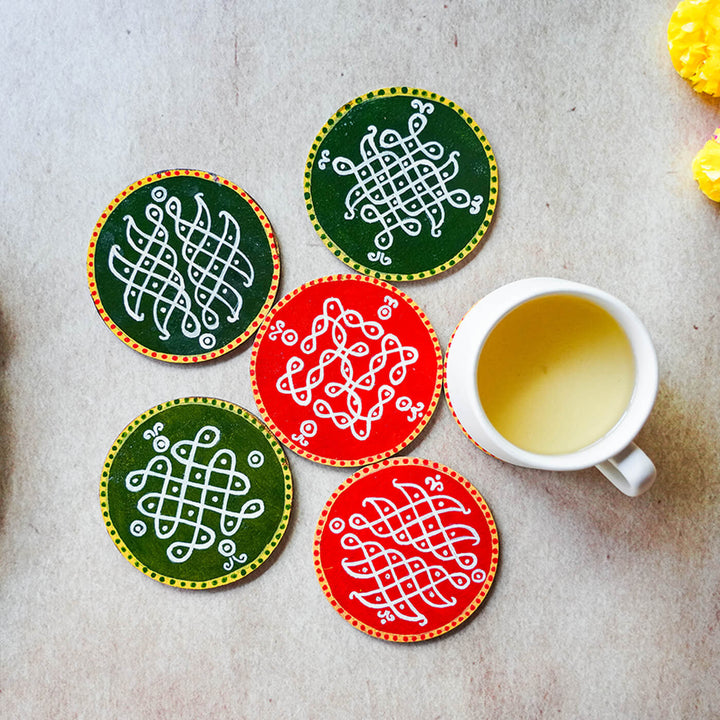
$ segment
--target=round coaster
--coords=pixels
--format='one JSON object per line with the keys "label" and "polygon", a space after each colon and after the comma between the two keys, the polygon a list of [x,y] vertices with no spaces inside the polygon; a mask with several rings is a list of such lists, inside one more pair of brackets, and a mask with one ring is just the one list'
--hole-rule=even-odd
{"label": "round coaster", "polygon": [[334,608],[352,625],[365,633],[391,641],[404,642],[424,640],[446,633],[468,618],[484,600],[495,577],[498,560],[498,536],[493,517],[486,503],[470,482],[443,465],[414,458],[398,458],[364,468],[353,475],[334,492],[321,513],[314,539],[314,563],[321,587]]}
{"label": "round coaster", "polygon": [[305,284],[280,300],[270,313],[257,334],[251,358],[250,376],[259,412],[274,434],[294,451],[316,462],[345,466],[366,464],[390,456],[408,445],[427,424],[437,404],[441,389],[442,360],[438,340],[425,314],[407,295],[382,281],[358,275],[341,275],[322,278]]}
{"label": "round coaster", "polygon": [[105,462],[99,491],[106,529],[120,551],[135,567],[159,582],[186,588],[208,588],[236,581],[259,567],[277,547],[287,527],[292,499],[292,478],[280,444],[256,417],[231,403],[209,398],[182,398],[152,408],[134,420],[117,438]]}
{"label": "round coaster", "polygon": [[95,226],[88,251],[87,266],[90,291],[99,314],[111,330],[130,347],[146,355],[169,362],[197,362],[215,358],[235,348],[252,335],[271,306],[277,292],[279,276],[279,256],[269,221],[254,200],[237,185],[210,173],[193,170],[172,170],[151,175],[130,185],[108,205]]}
{"label": "round coaster", "polygon": [[316,138],[308,157],[305,175],[305,199],[311,221],[323,241],[338,258],[360,272],[391,281],[416,280],[447,270],[468,255],[487,231],[497,202],[498,172],[492,149],[482,130],[468,114],[455,103],[435,93],[417,89],[392,87],[371,92],[347,103],[329,119]]}

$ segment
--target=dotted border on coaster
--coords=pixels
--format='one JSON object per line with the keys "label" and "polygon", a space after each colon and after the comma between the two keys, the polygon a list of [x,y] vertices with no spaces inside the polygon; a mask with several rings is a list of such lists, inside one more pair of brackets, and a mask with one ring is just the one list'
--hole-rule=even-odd
{"label": "dotted border on coaster", "polygon": [[[428,278],[452,268],[472,252],[489,229],[496,208],[499,181],[497,163],[492,148],[483,131],[470,115],[454,102],[436,93],[416,88],[394,86],[371,91],[348,102],[338,109],[325,124],[315,138],[308,156],[304,176],[304,198],[308,214],[315,230],[323,242],[334,255],[351,268],[366,275],[388,281],[410,281]],[[456,255],[437,267],[417,273],[400,274],[396,273],[385,273],[368,268],[347,255],[341,248],[337,246],[322,227],[317,218],[312,198],[311,185],[312,167],[323,140],[338,120],[354,107],[368,100],[385,97],[400,96],[425,98],[442,104],[455,111],[471,128],[483,146],[489,162],[491,175],[490,184],[490,195],[486,212],[479,229],[470,241]]]}
{"label": "dotted border on coaster", "polygon": [[[99,494],[104,524],[112,541],[125,558],[136,568],[152,579],[170,586],[193,589],[207,589],[230,584],[244,578],[266,561],[279,544],[288,526],[292,503],[293,491],[291,471],[281,445],[260,420],[243,408],[232,403],[215,398],[201,397],[185,397],[166,402],[151,408],[132,421],[120,434],[116,439],[104,462]],[[109,472],[116,454],[137,427],[154,415],[168,408],[183,404],[198,405],[202,404],[214,406],[238,415],[261,431],[268,441],[280,463],[283,472],[285,493],[285,501],[282,517],[273,537],[257,557],[250,562],[224,575],[204,581],[192,581],[170,577],[156,572],[139,561],[127,548],[110,518],[108,500],[108,486]]]}
{"label": "dotted border on coaster", "polygon": [[[271,225],[265,213],[249,194],[237,185],[218,175],[204,171],[185,169],[177,169],[158,172],[136,181],[120,193],[106,208],[95,225],[89,245],[86,264],[89,289],[98,314],[113,333],[132,349],[142,354],[162,361],[180,364],[190,364],[215,359],[240,346],[256,331],[271,308],[279,288],[280,268],[280,260],[279,251]],[[123,199],[138,189],[166,178],[180,176],[191,176],[216,182],[233,190],[249,205],[261,223],[270,248],[273,262],[273,276],[268,296],[261,310],[243,332],[225,345],[210,352],[191,355],[180,355],[154,351],[137,342],[116,325],[101,302],[95,276],[95,249],[100,232],[111,213]]]}
{"label": "dotted border on coaster", "polygon": [[460,322],[454,329],[447,346],[443,367],[443,384],[445,400],[449,410],[453,418],[465,436],[478,448],[485,454],[497,459],[496,456],[491,453],[474,440],[464,427],[457,415],[450,399],[447,389],[447,364],[451,346],[457,332],[465,316],[464,315]]}
{"label": "dotted border on coaster", "polygon": [[[326,503],[322,511],[315,531],[313,543],[313,561],[317,577],[323,592],[333,608],[348,622],[354,627],[371,636],[390,641],[406,643],[426,640],[443,635],[457,627],[471,616],[485,599],[496,576],[499,556],[499,537],[493,515],[481,494],[466,478],[443,464],[420,458],[405,457],[385,460],[374,465],[360,469],[338,486]],[[492,557],[486,580],[473,602],[460,613],[450,622],[437,629],[424,633],[404,635],[383,632],[367,625],[345,610],[335,598],[324,573],[320,559],[320,544],[327,517],[337,498],[349,486],[380,468],[400,465],[412,465],[425,467],[442,472],[459,481],[477,503],[484,515],[493,539]]]}
{"label": "dotted border on coaster", "polygon": [[[426,314],[406,293],[380,279],[361,275],[337,274],[314,279],[296,288],[281,299],[266,316],[258,332],[253,345],[250,363],[250,377],[253,394],[261,417],[273,434],[285,445],[299,455],[315,462],[336,467],[355,467],[372,463],[385,459],[401,451],[414,441],[427,425],[435,411],[442,392],[443,370],[442,351],[436,334]],[[415,310],[430,334],[434,348],[437,368],[435,387],[432,398],[421,421],[407,438],[391,449],[379,454],[349,460],[323,457],[307,451],[280,430],[269,415],[260,395],[256,375],[256,362],[259,345],[272,324],[274,317],[281,308],[306,288],[319,284],[338,280],[369,283],[383,287],[386,291],[401,298]]]}

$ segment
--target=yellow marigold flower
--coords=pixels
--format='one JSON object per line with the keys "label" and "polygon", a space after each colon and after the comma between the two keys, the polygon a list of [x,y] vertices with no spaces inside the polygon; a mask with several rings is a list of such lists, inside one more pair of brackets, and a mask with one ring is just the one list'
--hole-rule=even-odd
{"label": "yellow marigold flower", "polygon": [[699,185],[703,193],[712,200],[716,201],[720,201],[720,128],[718,128],[710,139],[698,153],[695,157],[692,164],[693,174]]}
{"label": "yellow marigold flower", "polygon": [[703,92],[716,97],[720,97],[720,0],[682,0],[677,6],[668,24],[668,47],[673,65],[679,74],[690,81],[697,92]]}

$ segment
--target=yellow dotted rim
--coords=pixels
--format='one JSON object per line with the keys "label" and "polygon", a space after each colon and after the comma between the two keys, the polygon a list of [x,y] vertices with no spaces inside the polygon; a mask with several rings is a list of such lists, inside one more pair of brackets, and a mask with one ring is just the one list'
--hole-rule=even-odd
{"label": "yellow dotted rim", "polygon": [[[296,288],[281,299],[267,315],[258,332],[252,350],[250,365],[250,374],[252,390],[260,415],[271,431],[285,445],[298,454],[317,463],[340,467],[352,467],[369,464],[390,457],[403,449],[413,442],[426,426],[436,409],[442,390],[443,362],[441,348],[436,334],[424,311],[407,295],[397,288],[377,278],[347,274],[336,274],[315,279]],[[411,306],[419,316],[430,335],[435,353],[437,370],[435,387],[432,398],[421,421],[407,438],[396,446],[382,453],[355,459],[338,459],[321,456],[309,452],[285,434],[275,423],[267,411],[260,394],[256,378],[256,364],[258,348],[269,329],[277,312],[294,297],[307,288],[322,283],[333,282],[337,280],[370,283],[383,288],[388,292],[400,298]]]}
{"label": "yellow dotted rim", "polygon": [[[292,504],[293,489],[291,472],[282,448],[277,441],[260,420],[243,408],[226,401],[205,397],[186,397],[163,403],[151,408],[131,422],[118,436],[106,458],[103,468],[99,494],[104,524],[111,539],[117,548],[131,564],[152,579],[170,586],[193,589],[206,589],[230,584],[245,577],[260,566],[278,546],[287,528]],[[260,430],[267,439],[280,463],[284,475],[285,501],[282,517],[273,537],[257,557],[250,562],[224,575],[205,581],[191,581],[160,574],[143,564],[129,551],[111,520],[107,501],[109,475],[113,460],[124,443],[138,426],[154,415],[170,407],[184,404],[215,406],[238,415]]]}
{"label": "yellow dotted rim", "polygon": [[[354,627],[371,636],[390,641],[403,643],[423,641],[440,636],[454,629],[470,617],[485,599],[497,573],[499,550],[499,541],[497,528],[492,514],[486,502],[476,488],[466,479],[455,471],[439,463],[419,458],[406,457],[390,459],[369,467],[365,467],[356,472],[340,485],[332,494],[321,513],[315,532],[313,547],[313,559],[316,573],[323,592],[334,609],[348,622]],[[320,561],[320,545],[327,518],[336,500],[345,489],[357,481],[381,468],[399,465],[415,465],[443,472],[461,483],[471,496],[483,513],[493,540],[493,546],[491,563],[486,580],[472,603],[464,609],[450,622],[437,629],[424,633],[403,635],[383,632],[365,624],[346,611],[335,598],[331,590]]]}
{"label": "yellow dotted rim", "polygon": [[[236,184],[215,174],[203,171],[187,169],[176,169],[163,171],[150,175],[131,184],[110,202],[95,225],[89,245],[87,257],[87,276],[90,292],[97,311],[104,322],[114,334],[130,347],[143,355],[166,362],[182,364],[190,364],[215,359],[240,346],[255,332],[272,306],[279,286],[280,258],[277,244],[268,218],[252,197]],[[232,189],[250,206],[261,223],[270,248],[273,262],[273,276],[268,296],[260,312],[242,333],[222,347],[206,353],[191,355],[180,355],[154,351],[137,342],[116,325],[101,302],[96,282],[95,269],[95,249],[100,232],[111,213],[123,199],[139,188],[160,181],[165,177],[192,176],[216,182]]]}
{"label": "yellow dotted rim", "polygon": [[[355,270],[369,276],[389,281],[411,281],[427,278],[450,269],[470,254],[488,230],[496,207],[499,182],[497,164],[492,148],[481,128],[469,114],[454,102],[439,94],[421,89],[402,86],[384,88],[369,92],[346,103],[328,120],[317,135],[309,153],[304,174],[304,198],[309,216],[315,230],[329,250],[343,262]],[[452,258],[438,266],[421,272],[408,274],[384,273],[368,268],[349,256],[338,246],[334,243],[318,221],[313,203],[311,187],[311,171],[317,153],[323,140],[339,119],[356,106],[367,100],[394,96],[403,96],[425,98],[442,104],[454,110],[467,124],[473,131],[483,146],[490,164],[491,178],[487,210],[479,229],[467,245]]]}

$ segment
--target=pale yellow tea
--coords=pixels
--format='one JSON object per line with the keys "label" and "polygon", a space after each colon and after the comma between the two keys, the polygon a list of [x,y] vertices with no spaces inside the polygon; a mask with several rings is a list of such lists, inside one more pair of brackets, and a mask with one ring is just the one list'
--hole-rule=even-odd
{"label": "pale yellow tea", "polygon": [[480,354],[477,371],[477,384],[480,401],[488,418],[498,432],[517,447],[539,454],[566,454],[582,449],[605,435],[621,418],[629,402],[634,387],[635,365],[630,342],[617,322],[607,311],[590,301],[570,295],[557,294],[531,300],[512,311],[492,330]]}

